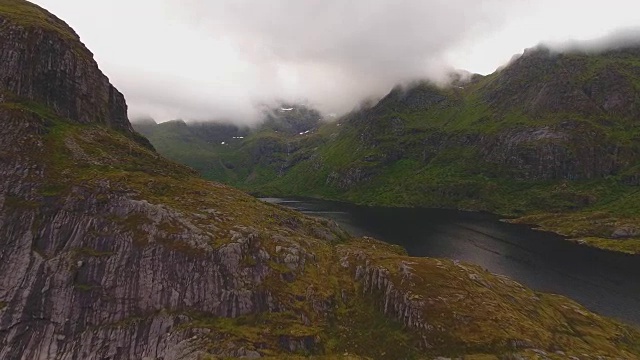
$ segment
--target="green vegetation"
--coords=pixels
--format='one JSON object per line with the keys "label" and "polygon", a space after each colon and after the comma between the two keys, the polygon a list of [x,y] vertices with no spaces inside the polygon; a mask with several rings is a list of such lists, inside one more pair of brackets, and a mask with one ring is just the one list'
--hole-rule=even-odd
{"label": "green vegetation", "polygon": [[544,230],[554,231],[580,243],[604,249],[632,254],[640,254],[640,234],[633,234],[624,238],[612,238],[613,233],[618,229],[630,228],[631,229],[637,229],[637,225],[640,218],[636,217],[627,217],[616,211],[594,211],[584,210],[579,212],[555,214],[542,214],[525,216],[514,220],[514,222],[534,225]]}
{"label": "green vegetation", "polygon": [[99,288],[99,287],[92,285],[80,283],[74,283],[74,288],[81,292],[89,292]]}
{"label": "green vegetation", "polygon": [[[182,121],[172,121],[163,124],[141,125],[134,124],[137,130],[150,139],[153,139],[153,145],[158,151],[164,154],[170,154],[169,158],[175,161],[182,163],[195,169],[202,170],[213,166],[219,161],[215,151],[215,145],[208,143],[203,139],[199,138],[197,133],[191,129]],[[220,142],[216,144],[220,147]]]}
{"label": "green vegetation", "polygon": [[[506,279],[489,274],[480,269],[447,261],[408,258],[402,249],[368,239],[351,239],[337,231],[327,233],[328,221],[303,217],[294,211],[263,203],[229,187],[201,180],[190,169],[163,159],[151,150],[120,133],[98,125],[80,125],[54,118],[43,118],[37,110],[9,103],[0,108],[14,122],[31,123],[41,135],[42,148],[32,147],[22,155],[45,165],[44,185],[37,193],[49,202],[76,196],[79,188],[94,194],[97,201],[108,201],[119,193],[126,193],[149,204],[162,204],[162,209],[182,213],[194,226],[212,231],[211,246],[218,249],[232,241],[233,233],[248,228],[254,229],[256,242],[269,253],[269,271],[259,291],[268,292],[280,311],[259,312],[234,318],[219,318],[206,313],[187,312],[183,309],[163,309],[167,314],[180,313],[188,317],[178,330],[199,330],[199,348],[210,353],[219,353],[230,347],[243,347],[276,358],[285,350],[288,355],[353,358],[349,354],[378,359],[416,359],[440,356],[467,356],[471,358],[494,358],[498,355],[531,354],[530,349],[564,349],[569,354],[591,353],[629,358],[640,351],[637,342],[640,336],[635,330],[592,314],[567,299],[532,292]],[[152,241],[198,259],[202,252],[191,244],[174,240],[182,234],[193,234],[193,227],[166,216],[155,220],[134,212],[124,217],[106,214],[122,231],[133,234],[135,246],[146,247],[151,239],[145,230],[151,223],[156,231]],[[372,282],[356,276],[359,268],[386,272],[398,295],[390,300],[384,290],[371,288]],[[115,255],[107,250],[85,247],[70,250],[71,258],[101,261]],[[408,327],[405,317],[384,308],[389,301],[397,302],[390,309],[411,304],[421,318]],[[292,264],[285,261],[292,252],[283,236],[303,246],[295,250],[297,257],[307,262]],[[241,272],[259,266],[257,258],[248,255],[238,261]],[[78,292],[95,293],[100,287],[77,280],[73,285]],[[335,135],[337,128],[322,129],[305,141],[316,141],[323,147],[323,130]],[[412,161],[398,161],[394,171],[401,173],[415,166]],[[245,140],[270,143],[277,135],[272,134]],[[144,319],[111,324],[117,326],[138,326]],[[529,348],[518,349],[510,345],[514,341],[530,342]],[[399,271],[401,263],[409,266],[412,276]],[[443,158],[440,169],[447,169],[448,158]],[[450,156],[468,156],[463,150]]]}
{"label": "green vegetation", "polygon": [[5,199],[4,205],[9,208],[17,209],[32,208],[37,208],[40,204],[37,202],[24,199],[19,197],[14,196],[10,196],[6,198]]}
{"label": "green vegetation", "polygon": [[100,251],[92,248],[86,247],[82,247],[84,248],[78,248],[73,250],[73,251],[77,257],[104,257],[113,255],[113,252],[109,251]]}
{"label": "green vegetation", "polygon": [[385,316],[380,311],[374,300],[364,297],[355,297],[351,302],[343,303],[338,310],[338,321],[329,328],[329,338],[326,342],[328,351],[334,353],[354,353],[371,358],[408,359],[418,359],[420,352],[415,349],[414,344],[419,341],[415,335],[405,331],[402,324]]}
{"label": "green vegetation", "polygon": [[[58,347],[74,349],[78,336],[89,335],[102,345],[107,343],[90,332],[103,327],[133,327],[135,337],[154,320],[167,334],[183,338],[175,352],[217,354],[241,349],[254,351],[267,358],[294,358],[305,355],[320,358],[431,359],[439,356],[484,359],[535,357],[542,352],[552,359],[585,354],[629,359],[640,353],[640,332],[597,315],[562,297],[536,293],[512,281],[473,266],[450,261],[408,257],[401,248],[367,238],[353,239],[328,220],[306,217],[294,211],[261,202],[233,188],[203,180],[191,169],[164,159],[142,141],[99,124],[78,124],[58,117],[40,105],[8,96],[0,106],[0,116],[13,144],[1,153],[34,171],[27,176],[24,197],[10,196],[2,203],[41,218],[31,223],[33,235],[49,226],[47,214],[76,213],[86,226],[73,228],[74,245],[31,243],[32,250],[51,262],[57,286],[71,285],[84,304],[109,307],[94,318],[77,314],[80,327],[70,327]],[[372,128],[367,138],[359,129],[363,119],[356,114],[343,126],[328,123],[303,136],[297,132],[311,123],[271,116],[268,127],[228,146],[213,148],[186,131],[162,135],[171,140],[192,141],[202,148],[203,157],[212,151],[219,157],[207,171],[249,188],[350,198],[373,202],[412,202],[411,192],[428,190],[417,202],[448,200],[447,204],[476,206],[492,195],[486,183],[509,184],[509,180],[496,176],[504,171],[459,142],[431,154],[418,151],[425,135],[435,129],[411,110],[409,122],[393,120],[403,111],[403,102],[392,99],[388,116],[392,129],[365,120]],[[141,255],[152,262],[177,260],[176,273],[203,268],[214,274],[215,290],[194,302],[173,300],[178,275],[159,297],[170,296],[172,300],[158,303],[136,298],[137,292],[110,294],[110,284],[93,279],[93,273],[110,270],[123,263],[111,260],[137,261]],[[61,26],[54,18],[40,19],[45,12],[25,2],[0,0],[0,9],[34,26]],[[430,87],[421,89],[419,102],[435,100],[440,125],[455,132],[447,117],[457,114],[441,95],[432,97]],[[139,284],[122,277],[113,279],[125,288],[160,284]],[[396,153],[397,137],[389,134],[408,133],[402,144],[403,154]],[[449,90],[444,97],[464,101],[464,96]],[[464,111],[464,118],[474,124],[473,111]],[[591,186],[574,188],[590,196]],[[540,183],[540,192],[558,184]],[[309,110],[309,120],[317,119],[317,114]],[[101,237],[104,231],[120,236]],[[495,207],[504,203],[496,196]],[[569,200],[556,200],[561,207]],[[215,263],[204,262],[208,255]],[[459,159],[473,164],[466,167]]]}
{"label": "green vegetation", "polygon": [[[473,355],[479,356],[515,354],[531,354],[524,349],[571,349],[563,354],[548,354],[552,358],[565,358],[585,353],[611,356],[616,351],[629,352],[622,357],[637,353],[640,343],[624,341],[630,334],[613,322],[589,326],[587,322],[597,320],[596,316],[589,315],[589,320],[583,317],[588,312],[576,303],[559,296],[535,293],[508,279],[489,275],[484,269],[447,260],[410,258],[397,252],[387,245],[366,239],[339,246],[339,253],[347,256],[352,270],[366,262],[369,269],[377,269],[373,273],[388,273],[387,278],[413,302],[414,306],[422,309],[421,313],[435,331],[418,332],[426,342],[439,349],[439,355],[453,357]],[[525,339],[535,339],[536,346],[527,345],[520,350],[514,344]],[[389,294],[389,287],[370,290],[371,294]],[[380,307],[387,300],[380,299]]]}
{"label": "green vegetation", "polygon": [[[486,77],[478,76],[460,87],[440,88],[421,82],[408,89],[395,89],[374,107],[352,113],[335,122],[321,125],[310,135],[276,133],[268,127],[258,129],[243,140],[223,147],[204,145],[196,140],[150,138],[160,152],[175,160],[195,167],[205,178],[224,182],[255,194],[274,196],[305,196],[333,199],[372,205],[438,207],[488,211],[511,217],[528,216],[523,221],[532,222],[532,214],[543,220],[545,214],[554,221],[534,222],[547,229],[585,240],[585,244],[616,250],[638,253],[640,241],[611,239],[621,222],[633,224],[640,222],[640,209],[637,186],[640,180],[640,127],[636,120],[640,103],[635,95],[640,92],[640,53],[636,48],[594,55],[576,53],[552,54],[544,49],[537,49],[525,55],[506,69]],[[605,212],[610,218],[607,224],[589,221],[590,215]],[[588,219],[576,223],[575,217]]]}
{"label": "green vegetation", "polygon": [[0,311],[4,310],[8,305],[9,304],[3,301],[0,301]]}

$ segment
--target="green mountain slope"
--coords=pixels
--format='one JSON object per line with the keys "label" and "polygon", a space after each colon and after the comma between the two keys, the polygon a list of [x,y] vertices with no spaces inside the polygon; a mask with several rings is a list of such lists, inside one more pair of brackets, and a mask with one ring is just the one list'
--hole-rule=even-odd
{"label": "green mountain slope", "polygon": [[[292,153],[300,149],[299,142],[312,136],[322,124],[322,115],[316,110],[307,106],[298,104],[282,104],[278,108],[263,108],[263,122],[256,128],[251,128],[216,122],[192,122],[188,124],[180,120],[170,121],[159,124],[149,119],[142,119],[132,123],[136,130],[151,140],[159,152],[170,159],[192,167],[200,172],[206,178],[233,184],[242,179],[261,179],[266,176],[253,173],[254,165],[263,161],[277,172],[282,172],[283,168],[282,157],[270,156],[279,152]],[[250,151],[237,151],[241,147],[244,147]],[[305,146],[310,144],[304,141]]]}
{"label": "green mountain slope", "polygon": [[[313,137],[269,137],[270,146],[262,147],[266,133],[260,131],[221,158],[234,164],[234,176],[203,173],[210,178],[226,182],[247,190],[268,195],[298,195],[323,197],[377,205],[443,207],[491,211],[506,215],[555,214],[522,219],[605,248],[639,253],[638,200],[640,145],[640,50],[631,47],[596,54],[575,52],[557,53],[541,46],[527,51],[502,70],[485,77],[475,75],[469,81],[442,88],[424,82],[397,88],[371,108],[351,113],[337,123],[324,125]],[[260,153],[259,160],[247,156]]]}
{"label": "green mountain slope", "polygon": [[[640,354],[640,331],[591,313],[567,298],[533,292],[512,281],[469,265],[445,260],[408,258],[401,249],[370,239],[353,239],[332,223],[259,201],[235,189],[199,178],[193,170],[165,159],[130,128],[123,96],[112,87],[92,59],[74,55],[80,40],[70,40],[48,27],[26,26],[12,19],[23,7],[41,15],[45,21],[59,21],[27,1],[0,1],[0,116],[0,216],[0,359],[198,359],[264,357],[281,358],[315,355],[326,358],[429,359],[444,356],[474,359],[539,358],[637,358]],[[51,77],[68,87],[49,87]],[[22,65],[28,58],[31,71],[24,73]],[[14,63],[5,54],[20,54]]]}

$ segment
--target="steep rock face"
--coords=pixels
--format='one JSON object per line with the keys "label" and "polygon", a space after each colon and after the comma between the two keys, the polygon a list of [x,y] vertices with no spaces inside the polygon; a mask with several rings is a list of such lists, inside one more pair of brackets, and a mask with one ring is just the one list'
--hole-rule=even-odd
{"label": "steep rock face", "polygon": [[63,109],[51,109],[4,89],[0,109],[0,173],[0,359],[155,359],[162,360],[281,356],[296,353],[341,356],[346,353],[385,359],[494,354],[504,359],[547,352],[552,359],[567,356],[632,358],[640,353],[640,334],[635,330],[589,313],[570,300],[535,294],[517,284],[464,264],[406,257],[400,249],[369,239],[352,239],[334,224],[264,203],[231,188],[201,180],[189,169],[166,160],[117,126],[105,127],[100,118],[88,123],[59,117]]}
{"label": "steep rock face", "polygon": [[[639,149],[632,144],[622,143],[610,134],[608,127],[632,127],[640,99],[639,91],[632,82],[640,78],[639,68],[633,65],[633,51],[601,55],[595,59],[585,54],[556,54],[544,49],[531,49],[505,69],[489,77],[446,89],[420,84],[405,90],[395,89],[375,106],[349,118],[349,124],[358,135],[360,149],[360,161],[370,162],[372,152],[378,154],[378,173],[384,173],[386,167],[401,159],[422,160],[428,167],[430,158],[427,154],[436,154],[456,149],[464,149],[478,154],[477,160],[498,165],[503,176],[526,181],[573,180],[591,180],[619,174],[622,170],[633,165]],[[460,159],[462,167],[473,165],[463,163],[469,159]],[[518,121],[514,124],[509,122],[511,118]]]}
{"label": "steep rock face", "polygon": [[485,99],[499,109],[518,109],[536,116],[542,116],[551,113],[578,114],[583,117],[615,115],[621,117],[635,117],[640,114],[638,104],[639,95],[635,80],[640,74],[640,69],[634,61],[639,56],[636,48],[630,48],[608,51],[601,54],[590,54],[577,51],[561,53],[540,46],[528,50],[520,57],[499,73],[495,79],[487,84],[484,90]]}
{"label": "steep rock face", "polygon": [[[0,26],[3,35],[0,39],[0,86],[4,90],[22,98],[42,104],[54,110],[59,116],[83,123],[100,123],[124,132],[134,132],[127,118],[127,107],[123,95],[109,83],[108,79],[99,69],[91,54],[80,42],[78,35],[62,21],[53,15],[33,5],[16,0],[3,0],[0,5],[11,6],[20,10],[13,14],[0,12]],[[38,22],[43,22],[49,26],[38,26]]]}
{"label": "steep rock face", "polygon": [[511,180],[532,182],[536,181],[593,180],[617,175],[635,164],[636,150],[632,147],[606,140],[608,136],[602,128],[580,121],[567,121],[553,126],[531,126],[506,129],[496,134],[454,134],[436,130],[407,130],[392,138],[374,134],[391,134],[402,131],[401,120],[393,119],[381,125],[367,125],[357,128],[359,149],[354,145],[358,157],[345,167],[329,169],[327,184],[344,191],[353,190],[370,180],[375,180],[377,175],[382,175],[399,160],[411,160],[427,168],[445,165],[441,159],[448,153],[462,152],[473,158],[451,158],[449,164],[457,164],[465,171],[483,173],[490,177],[498,177]]}
{"label": "steep rock face", "polygon": [[497,108],[511,108],[515,107],[534,114],[539,114],[548,112],[579,111],[584,115],[601,111],[578,86],[574,85],[571,70],[562,64],[562,55],[553,52],[545,48],[526,50],[524,54],[503,70],[499,72],[497,79],[488,85],[486,91],[486,99]]}
{"label": "steep rock face", "polygon": [[[164,163],[150,150],[98,129],[80,127],[78,135],[65,137],[53,145],[48,137],[54,130],[35,114],[23,109],[0,110],[3,143],[11,145],[2,152],[0,194],[0,275],[0,359],[47,359],[160,358],[177,359],[210,347],[209,331],[194,331],[194,318],[235,318],[262,313],[296,312],[282,297],[284,292],[266,286],[266,282],[280,281],[280,276],[293,281],[306,269],[305,262],[314,259],[313,246],[302,247],[300,241],[322,244],[345,237],[340,230],[315,220],[299,219],[288,212],[257,203],[247,196],[227,188],[199,182],[184,168]],[[117,167],[122,156],[132,151],[167,170],[164,176],[178,176],[170,186],[160,172],[152,176],[135,175],[144,178],[142,188],[107,173],[97,176],[99,169]],[[309,351],[316,345],[305,336],[288,336],[278,340],[272,350]],[[191,200],[180,200],[181,206],[165,204],[173,197],[165,194],[171,186],[176,193],[199,191]],[[113,149],[125,149],[94,157],[87,157],[96,142],[104,144],[114,140]],[[226,343],[230,348],[217,348],[212,352],[229,356],[244,355],[238,350],[243,346]],[[68,159],[58,168],[48,156],[53,148]],[[291,229],[264,227],[274,219],[279,219]],[[149,201],[148,188],[165,199]],[[272,265],[279,263],[287,270],[274,270]],[[233,207],[238,203],[247,203],[249,207]],[[162,171],[145,168],[147,172]]]}
{"label": "steep rock face", "polygon": [[[505,277],[490,275],[482,269],[455,261],[434,259],[415,259],[407,257],[397,249],[369,238],[364,238],[346,246],[338,246],[341,267],[347,270],[359,285],[359,289],[365,297],[373,298],[376,307],[386,315],[396,319],[417,336],[418,345],[426,354],[435,349],[447,349],[459,353],[481,351],[489,346],[510,355],[502,355],[499,359],[523,358],[528,359],[541,355],[545,358],[571,358],[573,352],[580,358],[610,356],[614,353],[598,355],[584,353],[589,341],[579,341],[563,344],[563,330],[587,313],[578,305],[570,302],[560,304],[554,301],[555,296],[535,293]],[[612,329],[610,336],[621,340],[627,335]],[[551,305],[541,312],[539,305],[544,303]],[[488,337],[492,339],[492,345],[487,344]],[[615,345],[607,351],[614,351]],[[544,324],[554,324],[550,328]]]}
{"label": "steep rock face", "polygon": [[520,180],[574,180],[599,179],[619,173],[622,169],[633,164],[634,154],[630,151],[616,144],[601,141],[606,136],[601,129],[586,124],[574,123],[568,121],[557,126],[521,129],[506,131],[497,138],[492,138],[490,142],[480,145],[481,152],[487,161],[505,166],[512,171],[513,176]]}
{"label": "steep rock face", "polygon": [[[264,285],[265,280],[281,276],[268,265],[286,262],[290,279],[303,270],[304,258],[276,255],[274,242],[287,249],[306,236],[317,243],[319,234],[335,240],[346,236],[339,230],[308,219],[296,220],[297,231],[277,236],[277,230],[253,229],[276,217],[289,218],[291,214],[263,205],[234,190],[198,181],[189,170],[161,159],[141,141],[134,143],[127,138],[134,134],[127,118],[124,98],[108,81],[71,29],[51,14],[25,1],[0,1],[0,124],[0,143],[0,247],[0,359],[25,359],[184,358],[205,350],[231,357],[259,354],[227,341],[226,348],[211,349],[205,335],[211,332],[188,326],[196,317],[231,318],[267,312],[284,312],[288,306],[272,296],[272,291]],[[167,200],[172,188],[196,193],[190,206],[169,206],[145,192],[149,190]],[[273,348],[305,350],[316,342],[301,341],[308,337],[282,336]],[[252,219],[254,205],[265,216],[260,220]],[[235,209],[234,204],[247,202],[249,207]],[[132,178],[145,184],[130,184]]]}
{"label": "steep rock face", "polygon": [[334,171],[329,174],[326,179],[326,184],[344,191],[351,189],[368,180],[374,176],[374,169],[363,167],[351,167],[342,171]]}

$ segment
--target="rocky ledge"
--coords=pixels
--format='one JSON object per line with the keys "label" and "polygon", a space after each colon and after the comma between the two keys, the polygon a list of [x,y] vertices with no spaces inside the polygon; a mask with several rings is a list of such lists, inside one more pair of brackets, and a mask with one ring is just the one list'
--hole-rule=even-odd
{"label": "rocky ledge", "polygon": [[442,260],[408,258],[401,249],[370,239],[353,239],[333,223],[261,202],[237,190],[200,179],[189,169],[164,159],[131,132],[122,96],[111,86],[69,28],[47,12],[25,1],[0,0],[0,93],[0,264],[0,359],[195,359],[318,356],[350,358],[362,357],[388,359],[478,356],[486,359],[541,358],[636,358],[640,352],[640,332],[596,315],[562,297],[540,294],[473,266]]}

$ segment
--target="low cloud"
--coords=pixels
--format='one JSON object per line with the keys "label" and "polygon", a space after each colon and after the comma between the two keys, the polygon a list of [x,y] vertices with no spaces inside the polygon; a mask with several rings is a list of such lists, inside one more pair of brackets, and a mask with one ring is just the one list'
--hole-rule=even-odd
{"label": "low cloud", "polygon": [[596,54],[608,51],[634,47],[640,47],[640,27],[633,28],[620,29],[600,38],[589,40],[574,40],[562,42],[554,42],[544,43],[541,45],[547,47],[554,51],[561,52],[583,52]]}
{"label": "low cloud", "polygon": [[[215,91],[201,87],[195,88],[194,99],[208,93],[212,102],[210,116],[216,113],[226,117],[239,113],[250,113],[255,103],[267,103],[276,99],[282,99],[290,102],[304,100],[326,113],[343,113],[350,110],[363,99],[382,96],[396,84],[418,78],[426,78],[443,81],[452,70],[445,60],[445,53],[473,32],[488,31],[502,22],[505,7],[502,1],[431,0],[390,1],[386,0],[351,1],[333,0],[274,0],[262,2],[247,0],[225,0],[217,1],[195,0],[183,1],[171,0],[166,4],[176,12],[182,21],[190,23],[202,33],[224,38],[231,46],[245,71],[235,72],[233,93],[225,98],[223,88]],[[212,69],[211,71],[230,71],[227,69]]]}
{"label": "low cloud", "polygon": [[[561,29],[573,29],[577,32],[608,24],[618,24],[626,13],[625,22],[633,22],[638,11],[620,6],[625,0],[609,0],[609,7],[572,0],[560,3],[552,0],[529,1],[525,0],[299,0],[114,0],[108,1],[34,0],[70,23],[93,52],[102,69],[127,98],[132,118],[147,115],[161,121],[179,118],[188,120],[235,119],[240,122],[255,123],[260,117],[260,105],[282,102],[304,102],[326,113],[345,113],[364,100],[383,96],[397,84],[419,79],[445,81],[453,68],[450,63],[468,65],[468,58],[480,64],[483,59],[504,58],[552,33],[562,33]],[[593,20],[607,12],[606,24]],[[525,34],[538,40],[520,42]],[[477,43],[484,47],[461,52]],[[512,50],[515,38],[521,45]]]}
{"label": "low cloud", "polygon": [[497,69],[500,70],[506,68],[528,53],[540,50],[550,51],[553,54],[568,53],[600,54],[605,52],[631,48],[640,49],[640,27],[634,27],[632,28],[619,29],[604,36],[593,39],[585,40],[551,41],[542,42],[531,48],[525,49],[523,53],[516,54],[506,63]]}
{"label": "low cloud", "polygon": [[[445,53],[472,35],[492,30],[504,21],[506,5],[500,0],[469,1],[465,0],[378,0],[356,1],[330,0],[273,0],[267,1],[245,0],[137,0],[134,6],[142,9],[141,2],[149,5],[144,18],[134,18],[128,13],[120,15],[118,27],[110,29],[118,39],[111,47],[127,52],[126,58],[115,58],[107,52],[106,37],[93,41],[94,34],[83,35],[88,45],[104,46],[95,50],[98,60],[113,82],[127,97],[132,117],[149,115],[161,121],[177,118],[188,120],[204,120],[231,118],[250,123],[260,118],[256,105],[280,102],[305,102],[327,114],[347,112],[367,98],[384,96],[395,84],[420,78],[443,80],[451,69],[445,58]],[[118,5],[124,6],[126,0],[113,0],[110,5],[101,4],[101,12],[117,12]]]}

